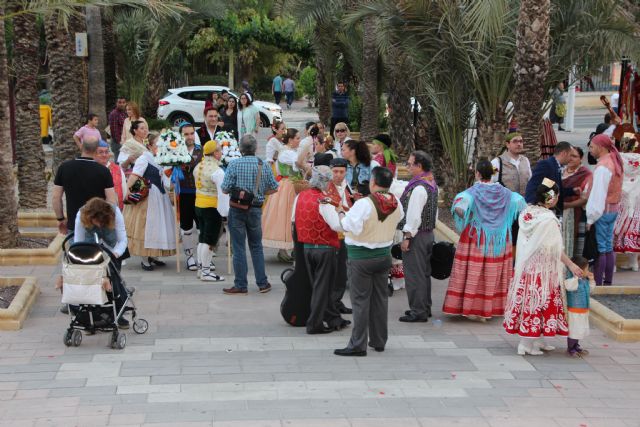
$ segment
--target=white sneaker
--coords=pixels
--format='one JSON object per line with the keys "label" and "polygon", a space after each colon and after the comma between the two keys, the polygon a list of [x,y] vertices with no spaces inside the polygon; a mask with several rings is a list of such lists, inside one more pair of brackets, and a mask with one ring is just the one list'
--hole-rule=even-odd
{"label": "white sneaker", "polygon": [[222,276],[220,276],[210,272],[203,271],[200,280],[209,282],[216,282],[223,281],[226,279]]}

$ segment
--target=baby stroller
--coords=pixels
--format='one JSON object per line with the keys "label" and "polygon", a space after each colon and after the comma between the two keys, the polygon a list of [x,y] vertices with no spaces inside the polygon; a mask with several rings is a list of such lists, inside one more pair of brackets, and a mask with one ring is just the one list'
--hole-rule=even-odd
{"label": "baby stroller", "polygon": [[[126,334],[119,331],[118,323],[129,310],[132,314],[133,331],[143,335],[148,329],[148,321],[137,317],[136,307],[132,298],[135,289],[126,287],[119,270],[119,263],[106,245],[101,242],[91,243],[81,242],[68,244],[74,234],[70,234],[63,242],[63,292],[62,303],[69,305],[70,324],[63,337],[63,341],[66,346],[79,346],[82,341],[82,330],[92,335],[98,332],[111,332],[111,348],[122,349],[126,346]],[[105,290],[106,277],[108,278],[109,290]]]}

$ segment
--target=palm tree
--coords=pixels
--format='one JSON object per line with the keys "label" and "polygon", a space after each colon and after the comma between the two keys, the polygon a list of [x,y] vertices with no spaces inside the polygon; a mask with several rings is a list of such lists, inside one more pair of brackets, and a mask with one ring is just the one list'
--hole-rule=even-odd
{"label": "palm tree", "polygon": [[415,76],[411,67],[411,63],[403,54],[399,53],[390,57],[386,58],[386,68],[388,77],[387,82],[387,94],[388,92],[387,104],[389,108],[389,132],[393,147],[398,155],[402,159],[406,159],[414,149],[414,140],[415,134],[413,124],[413,113],[410,99],[415,93],[415,86],[413,83]]}
{"label": "palm tree", "polygon": [[[15,115],[16,123],[16,156],[18,168],[19,207],[24,209],[45,208],[47,204],[47,182],[45,176],[45,155],[40,140],[40,126],[37,81],[39,66],[39,33],[34,15],[17,15],[13,20],[14,35],[13,58],[13,72],[15,76],[15,103],[16,111]],[[12,9],[19,7],[18,1],[14,0],[9,4]]]}
{"label": "palm tree", "polygon": [[376,40],[376,30],[377,26],[376,17],[372,15],[366,17],[363,21],[363,30],[362,71],[361,81],[362,89],[362,111],[360,135],[360,140],[369,141],[378,133],[379,98],[378,87],[378,48]]}
{"label": "palm tree", "polygon": [[[15,181],[13,171],[13,149],[11,141],[10,123],[8,74],[7,59],[7,52],[5,40],[5,21],[0,18],[0,192],[6,196],[0,204],[0,248],[13,247],[17,245],[18,232],[17,217],[17,203],[15,195]],[[0,15],[4,15],[4,1],[0,6]]]}
{"label": "palm tree", "polygon": [[92,40],[89,44],[88,77],[88,108],[90,112],[98,115],[100,122],[100,127],[103,128],[107,125],[107,115],[109,111],[107,106],[106,97],[106,81],[105,58],[103,34],[103,17],[100,8],[95,6],[87,6],[85,9],[85,20],[88,40]]}
{"label": "palm tree", "polygon": [[550,0],[521,0],[516,35],[515,76],[514,106],[519,127],[525,141],[525,153],[533,164],[540,159],[541,109],[546,97],[546,79],[549,68],[550,24]]}

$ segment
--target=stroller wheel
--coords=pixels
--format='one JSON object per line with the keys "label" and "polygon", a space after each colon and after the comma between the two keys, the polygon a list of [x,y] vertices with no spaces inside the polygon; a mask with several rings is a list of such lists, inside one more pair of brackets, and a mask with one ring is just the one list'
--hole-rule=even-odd
{"label": "stroller wheel", "polygon": [[82,339],[82,332],[79,330],[74,330],[72,334],[72,337],[73,345],[77,347],[81,345]]}
{"label": "stroller wheel", "polygon": [[133,329],[135,333],[139,334],[143,334],[147,331],[149,326],[147,321],[144,319],[136,319],[133,324]]}
{"label": "stroller wheel", "polygon": [[122,333],[114,332],[112,339],[111,347],[114,349],[124,349],[126,345],[126,334]]}
{"label": "stroller wheel", "polygon": [[73,330],[68,330],[64,332],[63,341],[65,345],[65,346],[69,347],[73,344],[72,337]]}

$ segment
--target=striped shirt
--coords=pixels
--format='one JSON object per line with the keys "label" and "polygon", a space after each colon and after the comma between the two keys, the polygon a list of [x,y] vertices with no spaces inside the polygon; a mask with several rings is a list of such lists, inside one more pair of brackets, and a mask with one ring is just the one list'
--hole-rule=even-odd
{"label": "striped shirt", "polygon": [[[270,190],[275,190],[279,187],[273,175],[271,168],[263,161],[254,156],[239,157],[230,162],[225,172],[222,188],[223,192],[228,193],[233,189],[236,188],[254,193],[256,203],[263,203],[265,198],[265,193]],[[262,165],[262,173],[257,194],[255,187],[258,168],[258,160]]]}

